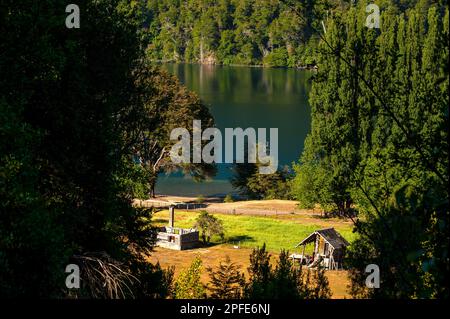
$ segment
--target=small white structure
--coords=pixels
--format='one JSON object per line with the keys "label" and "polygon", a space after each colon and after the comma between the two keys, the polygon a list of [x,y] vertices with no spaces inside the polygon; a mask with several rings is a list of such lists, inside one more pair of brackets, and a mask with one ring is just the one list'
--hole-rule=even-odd
{"label": "small white structure", "polygon": [[169,225],[160,228],[157,237],[156,245],[162,247],[170,249],[178,250],[182,250],[194,248],[199,245],[199,233],[196,229],[192,229],[174,228],[174,212],[175,206],[171,205],[169,208]]}

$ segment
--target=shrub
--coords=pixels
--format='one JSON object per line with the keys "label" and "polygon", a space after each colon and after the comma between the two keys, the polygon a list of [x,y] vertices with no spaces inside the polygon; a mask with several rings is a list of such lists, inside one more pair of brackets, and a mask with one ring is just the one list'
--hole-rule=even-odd
{"label": "shrub", "polygon": [[205,211],[201,211],[199,216],[196,221],[194,227],[200,230],[202,239],[204,244],[208,244],[210,241],[212,236],[217,235],[223,240],[224,236],[224,230],[222,221],[218,219],[214,216]]}
{"label": "shrub", "polygon": [[225,202],[223,203],[230,203],[234,202],[234,197],[233,199],[232,195],[228,194],[229,195],[226,195],[223,201]]}
{"label": "shrub", "polygon": [[174,292],[174,299],[201,299],[206,298],[206,292],[205,288],[201,282],[200,278],[202,270],[202,260],[197,256],[191,264],[189,268],[181,272],[177,279],[175,283]]}

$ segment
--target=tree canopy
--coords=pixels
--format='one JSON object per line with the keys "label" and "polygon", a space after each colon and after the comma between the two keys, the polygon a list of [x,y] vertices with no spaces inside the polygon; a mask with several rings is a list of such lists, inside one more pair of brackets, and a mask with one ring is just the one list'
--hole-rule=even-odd
{"label": "tree canopy", "polygon": [[[419,1],[412,3],[385,1],[381,4],[382,14],[380,29],[370,29],[364,26],[367,15],[365,11],[366,2],[362,1],[345,11],[337,11],[327,20],[326,31],[320,45],[319,70],[314,80],[310,97],[312,112],[312,130],[307,138],[300,162],[295,168],[296,174],[293,184],[293,192],[297,199],[307,207],[318,203],[325,209],[350,217],[357,211],[358,218],[354,220],[360,238],[353,243],[349,256],[353,270],[354,294],[396,298],[433,297],[449,296],[444,283],[448,276],[449,209],[448,196],[448,48],[448,6],[441,1]],[[365,285],[365,266],[376,263],[381,269],[383,289],[366,290]]]}
{"label": "tree canopy", "polygon": [[[131,201],[136,194],[148,192],[159,170],[149,170],[137,161],[135,156],[145,154],[143,163],[150,163],[168,143],[162,133],[175,124],[184,124],[194,118],[212,120],[208,110],[195,95],[185,89],[173,78],[149,65],[144,54],[139,24],[128,1],[80,1],[81,29],[66,29],[66,2],[57,0],[43,0],[30,5],[29,1],[4,1],[0,7],[1,30],[0,37],[0,154],[0,296],[65,297],[69,294],[64,284],[66,264],[80,264],[84,275],[82,289],[75,293],[79,296],[126,297],[159,297],[167,295],[165,288],[171,274],[146,263],[143,256],[151,250],[155,241],[155,231],[148,222],[151,215],[149,211],[132,207]],[[113,281],[107,280],[107,286],[97,286],[99,276],[113,275],[116,268],[122,269]],[[202,177],[202,168],[190,166],[189,170],[196,176]],[[150,141],[156,144],[157,150],[143,148],[143,144]],[[117,284],[127,284],[128,288],[117,296]]]}

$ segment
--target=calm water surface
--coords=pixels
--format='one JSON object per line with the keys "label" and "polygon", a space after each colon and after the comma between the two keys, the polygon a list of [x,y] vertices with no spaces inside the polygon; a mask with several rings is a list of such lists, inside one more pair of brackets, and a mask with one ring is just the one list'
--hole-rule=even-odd
{"label": "calm water surface", "polygon": [[[270,128],[278,128],[278,139],[279,149],[278,154],[280,166],[290,165],[293,161],[297,161],[303,149],[304,140],[310,129],[310,111],[308,100],[311,72],[292,69],[278,69],[181,64],[163,64],[162,67],[175,76],[192,91],[196,92],[205,104],[209,106],[218,127],[224,136],[224,129],[239,127],[267,128],[267,135]],[[201,183],[197,183],[188,178],[176,174],[168,176],[162,174],[158,182],[156,192],[162,194],[191,196],[225,194],[232,192],[232,188],[228,180],[230,173],[230,164],[218,164],[218,175],[212,180]]]}

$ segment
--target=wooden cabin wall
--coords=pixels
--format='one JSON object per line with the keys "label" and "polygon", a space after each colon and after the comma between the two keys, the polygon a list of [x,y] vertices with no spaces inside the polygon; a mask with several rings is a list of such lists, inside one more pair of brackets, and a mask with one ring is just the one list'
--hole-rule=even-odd
{"label": "wooden cabin wall", "polygon": [[320,254],[324,254],[325,252],[324,253],[325,244],[325,240],[320,236],[318,236],[319,240],[318,253]]}

